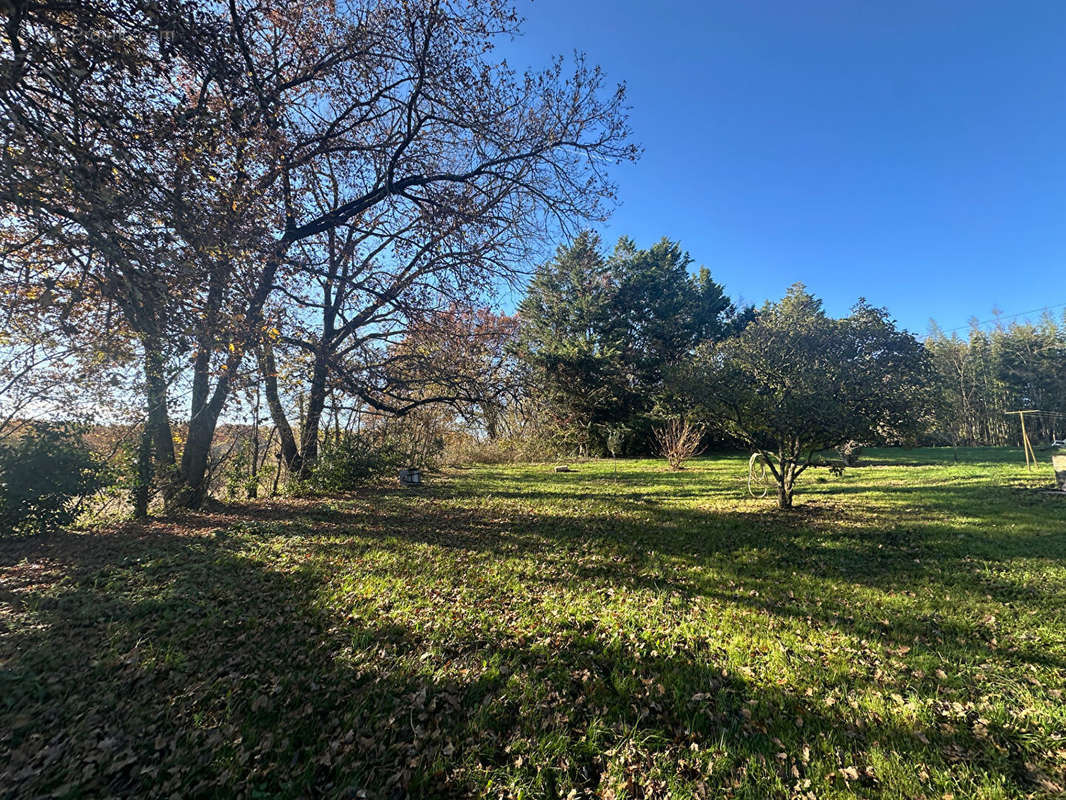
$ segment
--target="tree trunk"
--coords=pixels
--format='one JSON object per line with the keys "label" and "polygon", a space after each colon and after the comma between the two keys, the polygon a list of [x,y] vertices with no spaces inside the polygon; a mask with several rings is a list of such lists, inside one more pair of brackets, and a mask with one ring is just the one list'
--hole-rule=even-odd
{"label": "tree trunk", "polygon": [[328,365],[322,354],[318,353],[315,358],[308,398],[307,412],[302,424],[301,437],[302,451],[301,455],[302,467],[305,469],[317,459],[318,453],[320,423],[324,408],[327,394],[326,387],[328,371]]}
{"label": "tree trunk", "polygon": [[198,357],[194,366],[191,411],[186,442],[182,454],[180,473],[181,485],[170,506],[195,509],[200,507],[207,496],[208,490],[207,480],[211,449],[218,421],[230,390],[231,378],[239,366],[243,353],[238,351],[227,360],[226,367],[216,384],[213,392],[208,395],[209,361]]}
{"label": "tree trunk", "polygon": [[486,434],[489,441],[496,441],[498,437],[498,424],[499,414],[495,404],[490,402],[483,405],[483,415],[485,424]]}
{"label": "tree trunk", "polygon": [[300,451],[280,400],[277,382],[277,372],[271,344],[265,341],[260,350],[260,372],[269,410],[279,437],[281,457],[290,473],[295,475],[302,471],[302,460]]}
{"label": "tree trunk", "polygon": [[290,474],[302,476],[318,457],[320,426],[327,396],[328,363],[323,352],[316,353],[306,407],[301,396],[299,427],[300,431],[300,442],[298,443],[285,414],[278,391],[276,366],[270,343],[264,343],[261,352],[261,372],[269,409],[279,435],[282,457]]}
{"label": "tree trunk", "polygon": [[246,489],[246,498],[251,499],[256,498],[258,493],[258,467],[260,447],[259,440],[261,397],[260,385],[258,383],[256,389],[253,423],[252,440],[252,452],[249,473],[249,480]]}
{"label": "tree trunk", "polygon": [[207,471],[217,419],[217,417],[190,420],[188,435],[183,451],[181,475],[182,484],[171,505],[193,509],[200,508],[207,495]]}
{"label": "tree trunk", "polygon": [[[165,361],[159,336],[147,334],[141,337],[144,350],[144,366],[147,414],[145,436],[150,443],[149,461],[154,459],[154,469],[165,501],[168,505],[175,493],[177,481],[176,459],[172,429],[170,424],[167,404],[168,386],[165,371]],[[140,516],[139,500],[135,500],[135,513]],[[147,513],[147,502],[143,513]]]}
{"label": "tree trunk", "polygon": [[793,493],[791,487],[786,488],[784,481],[780,481],[778,488],[778,508],[787,510],[792,508]]}
{"label": "tree trunk", "polygon": [[136,519],[147,519],[150,494],[152,469],[152,446],[150,430],[146,422],[141,434],[138,450],[136,482],[131,493],[134,507],[134,515]]}
{"label": "tree trunk", "polygon": [[147,396],[147,424],[155,454],[157,465],[161,467],[171,467],[176,463],[172,431],[170,426],[167,405],[167,382],[165,374],[164,360],[159,342],[155,337],[147,336],[142,339],[145,350],[145,372]]}
{"label": "tree trunk", "polygon": [[794,485],[796,477],[796,464],[791,460],[782,460],[780,464],[780,474],[778,480],[778,508],[786,510],[791,509],[793,501]]}

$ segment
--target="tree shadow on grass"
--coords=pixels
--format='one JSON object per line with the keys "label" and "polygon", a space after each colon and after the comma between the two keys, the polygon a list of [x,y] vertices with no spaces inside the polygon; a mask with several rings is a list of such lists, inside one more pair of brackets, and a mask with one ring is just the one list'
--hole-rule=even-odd
{"label": "tree shadow on grass", "polygon": [[[375,548],[390,539],[476,554],[536,559],[540,563],[575,564],[585,570],[578,577],[591,578],[598,568],[604,580],[625,582],[653,570],[657,584],[692,593],[686,572],[712,566],[716,574],[788,585],[793,574],[889,591],[929,590],[988,594],[998,600],[1041,601],[1064,590],[1053,583],[1023,586],[996,578],[987,567],[1022,559],[1032,562],[1066,562],[1066,540],[1048,521],[1056,519],[1047,501],[1025,497],[1016,500],[1010,489],[994,495],[983,486],[949,486],[932,489],[891,488],[893,497],[905,497],[903,510],[893,504],[870,510],[831,498],[837,490],[811,496],[793,513],[780,513],[764,502],[742,501],[737,511],[649,502],[647,497],[587,495],[604,503],[563,508],[541,501],[556,495],[532,491],[493,494],[493,504],[480,504],[470,488],[445,487],[437,491],[416,494],[378,489],[321,507],[308,506],[312,515],[285,506],[259,505],[234,507],[227,518],[238,532],[321,539],[339,551]],[[185,524],[203,529],[218,528],[218,515],[189,519]],[[600,559],[583,559],[590,551]]]}
{"label": "tree shadow on grass", "polygon": [[[673,593],[694,602],[705,599],[827,630],[831,629],[885,646],[914,648],[914,654],[971,663],[989,659],[1005,671],[1023,672],[1029,667],[1066,668],[1066,658],[1052,640],[1002,626],[994,620],[1016,604],[1037,608],[1058,608],[1065,588],[1047,580],[1021,584],[988,567],[1017,560],[1063,562],[1065,542],[1039,529],[1044,507],[1017,507],[997,522],[1017,527],[999,534],[920,509],[902,518],[871,518],[863,511],[812,499],[801,512],[783,514],[755,502],[747,512],[612,502],[609,511],[565,513],[540,502],[536,491],[514,494],[512,509],[468,504],[465,491],[415,494],[377,490],[373,496],[356,496],[313,523],[277,508],[246,509],[239,531],[299,538],[314,552],[334,560],[367,559],[365,570],[376,571],[374,553],[389,553],[388,565],[379,570],[386,581],[402,568],[419,575],[453,568],[447,557],[438,568],[432,563],[448,553],[460,553],[486,565],[518,560],[511,572],[532,585],[581,586],[594,593],[621,587],[650,594]],[[949,500],[972,496],[970,488],[956,487],[925,494],[932,508],[949,507]],[[986,608],[980,615],[956,609]]]}
{"label": "tree shadow on grass", "polygon": [[[476,629],[461,620],[416,630],[389,617],[374,598],[326,604],[322,591],[330,576],[298,559],[272,560],[255,533],[207,534],[185,526],[155,525],[101,536],[60,534],[9,548],[2,554],[4,627],[0,645],[4,699],[0,712],[0,792],[6,796],[251,797],[466,797],[482,793],[554,797],[612,791],[623,797],[669,797],[703,784],[712,795],[770,797],[830,789],[868,796],[958,786],[990,777],[1025,792],[1043,779],[1025,761],[1036,759],[1017,731],[994,727],[978,736],[969,720],[954,720],[952,727],[915,727],[746,676],[734,670],[721,643],[705,635],[670,644],[580,619],[548,626],[501,622]],[[917,777],[923,763],[933,777]]]}
{"label": "tree shadow on grass", "polygon": [[[881,642],[971,662],[991,657],[1005,668],[1066,667],[1065,657],[1042,638],[1013,637],[1009,629],[983,618],[1004,605],[1058,608],[1065,588],[1047,580],[1026,584],[1010,581],[988,566],[1024,559],[1033,563],[1066,561],[1066,542],[1040,529],[1043,507],[1019,508],[998,521],[1017,528],[997,533],[940,520],[927,512],[888,521],[835,505],[805,513],[783,514],[763,508],[747,512],[616,504],[611,512],[551,513],[533,499],[535,511],[457,508],[454,497],[443,493],[396,505],[363,503],[337,511],[333,526],[298,529],[316,541],[312,546],[340,558],[402,543],[420,545],[405,556],[412,571],[431,569],[429,554],[456,551],[487,559],[522,559],[536,566],[530,580],[562,586],[587,586],[591,592],[620,587],[653,593],[671,592],[694,601],[707,598]],[[973,619],[954,609],[990,608]],[[511,498],[529,509],[530,493]],[[938,493],[964,497],[966,489]],[[935,492],[929,503],[947,503]]]}

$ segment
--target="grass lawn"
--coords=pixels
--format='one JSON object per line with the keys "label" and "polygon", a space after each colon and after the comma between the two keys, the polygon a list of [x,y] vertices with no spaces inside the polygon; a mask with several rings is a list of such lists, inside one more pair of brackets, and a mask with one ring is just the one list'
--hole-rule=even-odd
{"label": "grass lawn", "polygon": [[657,461],[590,462],[558,475],[547,465],[475,468],[432,477],[419,491],[379,486],[340,499],[249,504],[142,526],[0,542],[0,796],[238,797],[977,798],[1063,797],[1066,774],[1066,497],[1040,493],[1052,480],[1048,463],[1029,474],[1019,451],[959,451],[869,451],[866,465],[836,477],[821,469],[802,476],[792,514],[746,496],[746,456],[707,457],[674,474]]}

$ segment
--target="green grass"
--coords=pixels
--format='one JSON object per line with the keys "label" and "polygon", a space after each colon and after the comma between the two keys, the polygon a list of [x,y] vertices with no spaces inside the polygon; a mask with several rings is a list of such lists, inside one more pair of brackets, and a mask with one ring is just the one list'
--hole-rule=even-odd
{"label": "green grass", "polygon": [[1027,473],[1019,450],[949,450],[867,451],[865,468],[804,474],[792,514],[746,496],[744,456],[710,457],[675,474],[656,461],[589,462],[559,475],[548,465],[476,468],[433,477],[420,491],[381,486],[342,499],[235,506],[170,522],[0,543],[0,795],[9,796],[684,798],[990,798],[1061,797],[1066,783],[1066,498],[1040,492],[1052,482],[1048,464]]}

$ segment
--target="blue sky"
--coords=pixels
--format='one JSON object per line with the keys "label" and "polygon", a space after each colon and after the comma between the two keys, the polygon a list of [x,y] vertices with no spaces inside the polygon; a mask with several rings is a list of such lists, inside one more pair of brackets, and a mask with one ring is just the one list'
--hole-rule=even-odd
{"label": "blue sky", "polygon": [[780,0],[653,2],[593,0],[519,0],[525,35],[501,49],[515,68],[545,65],[550,55],[583,50],[614,79],[628,83],[635,139],[646,149],[640,162],[616,169],[622,205],[601,232],[610,243],[624,232],[645,246],[665,235],[679,240],[736,297],[757,303],[780,296],[788,285],[801,279],[839,315],[861,295],[887,308],[906,328],[925,334],[931,316],[946,330],[980,319],[1066,303],[1066,2],[1001,2]]}

